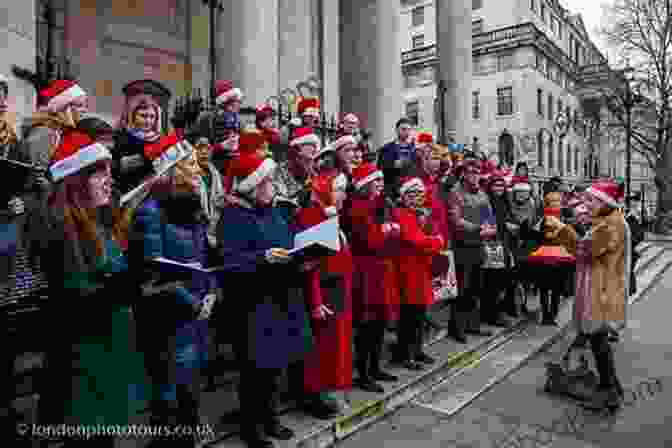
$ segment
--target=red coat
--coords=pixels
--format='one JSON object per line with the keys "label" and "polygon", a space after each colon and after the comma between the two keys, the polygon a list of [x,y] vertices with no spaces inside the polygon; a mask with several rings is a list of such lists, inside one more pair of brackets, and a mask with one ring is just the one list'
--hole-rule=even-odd
{"label": "red coat", "polygon": [[394,211],[395,217],[401,229],[397,254],[397,262],[400,291],[400,304],[408,304],[430,306],[434,300],[432,284],[432,266],[433,256],[438,255],[445,245],[445,240],[438,234],[428,235],[422,228],[418,217],[415,211],[407,208],[401,208]]}
{"label": "red coat", "polygon": [[351,247],[355,266],[353,284],[353,312],[355,321],[386,320],[394,320],[398,317],[399,289],[394,252],[394,241],[387,240],[382,230],[382,224],[376,223],[376,208],[382,206],[382,197],[378,200],[353,200],[347,218],[350,223],[352,234]]}
{"label": "red coat", "polygon": [[[325,296],[327,292],[321,288],[321,273],[342,274],[344,282],[344,310],[340,313],[328,317],[324,320],[317,321],[311,319],[311,323],[315,345],[313,351],[306,356],[304,363],[304,387],[306,392],[314,393],[337,389],[346,389],[352,387],[352,364],[353,360],[352,345],[352,288],[353,266],[352,255],[346,242],[341,239],[341,252],[323,260],[320,267],[309,273],[306,288],[306,298],[311,310],[317,305],[326,304]],[[308,207],[300,210],[297,216],[297,221],[300,227],[306,228],[318,224],[328,218],[321,207]]]}
{"label": "red coat", "polygon": [[446,202],[440,197],[440,186],[436,177],[427,175],[422,177],[421,178],[426,190],[426,199],[425,206],[432,211],[431,219],[434,227],[438,233],[447,241],[450,240],[450,228],[448,222]]}

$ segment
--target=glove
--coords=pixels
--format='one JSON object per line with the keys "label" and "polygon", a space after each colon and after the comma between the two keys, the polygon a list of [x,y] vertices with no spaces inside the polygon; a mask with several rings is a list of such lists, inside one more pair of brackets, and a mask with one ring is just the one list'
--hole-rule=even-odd
{"label": "glove", "polygon": [[399,224],[395,223],[385,223],[383,224],[382,225],[382,230],[385,235],[389,237],[392,236],[398,235],[400,232],[400,228]]}
{"label": "glove", "polygon": [[11,213],[16,216],[23,214],[25,210],[25,205],[23,200],[19,197],[13,197],[8,203],[8,208],[10,212]]}
{"label": "glove", "polygon": [[288,254],[288,250],[281,248],[272,248],[267,250],[265,254],[265,258],[267,262],[272,264],[279,263],[284,264],[290,262],[291,258]]}
{"label": "glove", "polygon": [[200,311],[198,315],[197,320],[204,320],[209,318],[212,312],[213,307],[217,300],[217,296],[213,293],[210,293],[205,296],[201,302],[201,306]]}
{"label": "glove", "polygon": [[318,305],[311,310],[311,317],[315,320],[323,320],[327,318],[327,316],[335,314],[333,313],[334,312],[324,305]]}

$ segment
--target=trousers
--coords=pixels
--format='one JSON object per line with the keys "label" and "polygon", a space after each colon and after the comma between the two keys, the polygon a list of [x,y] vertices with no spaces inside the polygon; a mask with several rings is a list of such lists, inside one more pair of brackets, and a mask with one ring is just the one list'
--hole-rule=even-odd
{"label": "trousers", "polygon": [[413,360],[421,353],[422,349],[424,322],[424,318],[426,311],[425,305],[407,304],[400,305],[400,315],[397,329],[398,351],[399,357],[405,360]]}
{"label": "trousers", "polygon": [[371,374],[380,370],[380,360],[383,347],[384,335],[386,325],[386,321],[367,321],[360,324],[355,335],[354,342],[356,359],[355,364],[360,377],[365,378]]}

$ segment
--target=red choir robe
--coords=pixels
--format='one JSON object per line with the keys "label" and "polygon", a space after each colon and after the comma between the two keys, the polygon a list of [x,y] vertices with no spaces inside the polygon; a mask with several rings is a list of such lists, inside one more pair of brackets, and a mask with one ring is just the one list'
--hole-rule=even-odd
{"label": "red choir robe", "polygon": [[[314,342],[314,349],[304,359],[304,390],[308,393],[316,393],[332,390],[352,388],[352,365],[353,361],[352,340],[352,289],[353,267],[352,255],[345,239],[341,235],[341,250],[337,255],[323,258],[319,268],[309,272],[307,276],[306,299],[311,310],[317,306],[323,304],[329,307],[328,294],[332,291],[322,287],[322,280],[326,274],[341,275],[343,280],[343,311],[330,315],[326,319],[318,321],[311,319]],[[297,222],[300,227],[305,228],[318,224],[328,218],[322,207],[313,206],[308,208],[301,209],[297,215]]]}
{"label": "red choir robe", "polygon": [[442,236],[435,233],[428,235],[423,229],[416,211],[408,208],[394,209],[395,220],[400,224],[400,234],[396,260],[400,291],[400,304],[422,305],[428,307],[434,302],[434,297],[432,285],[432,269],[433,257],[438,254],[444,249],[445,241]]}
{"label": "red choir robe", "polygon": [[376,200],[362,199],[353,200],[347,217],[352,231],[351,242],[354,264],[353,293],[353,313],[355,321],[394,320],[398,319],[399,290],[394,253],[394,241],[390,241],[383,232],[381,224],[376,222],[376,209],[383,207],[383,197],[379,196]]}
{"label": "red choir robe", "polygon": [[450,239],[450,234],[447,213],[447,209],[445,201],[441,198],[440,191],[441,186],[439,185],[437,177],[428,175],[426,175],[421,177],[426,190],[426,198],[425,206],[432,211],[431,219],[434,227],[441,236],[447,241]]}

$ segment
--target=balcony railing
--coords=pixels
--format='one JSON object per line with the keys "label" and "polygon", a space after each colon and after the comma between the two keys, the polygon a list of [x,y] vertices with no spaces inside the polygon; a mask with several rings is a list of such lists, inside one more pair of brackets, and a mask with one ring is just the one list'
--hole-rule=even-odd
{"label": "balcony railing", "polygon": [[416,48],[406,51],[402,52],[402,64],[407,64],[413,62],[418,62],[418,61],[431,59],[437,57],[437,48],[435,44],[425,46]]}
{"label": "balcony railing", "polygon": [[535,29],[534,25],[527,23],[483,33],[473,34],[472,37],[472,43],[473,47],[477,47],[490,44],[495,42],[500,43],[508,41],[512,41],[520,39],[524,37],[534,37]]}

